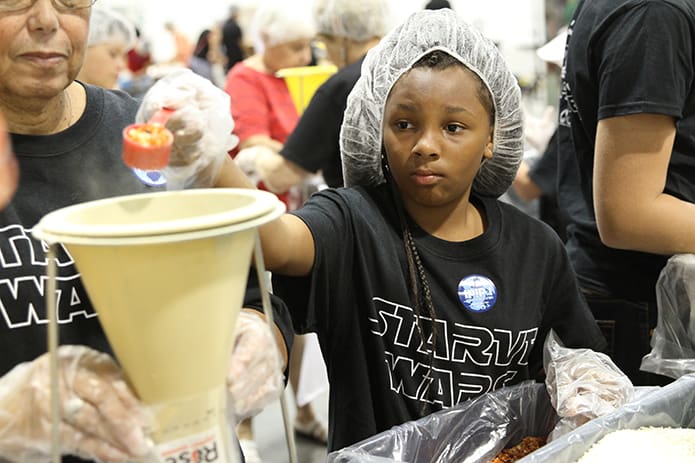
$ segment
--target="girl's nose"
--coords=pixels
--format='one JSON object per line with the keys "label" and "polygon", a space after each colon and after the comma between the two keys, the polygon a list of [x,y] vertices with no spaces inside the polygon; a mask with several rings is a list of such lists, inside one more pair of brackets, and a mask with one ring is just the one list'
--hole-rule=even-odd
{"label": "girl's nose", "polygon": [[439,131],[434,129],[424,129],[421,133],[415,145],[413,146],[412,153],[418,156],[425,157],[435,157],[439,156],[439,144],[438,140],[439,136]]}

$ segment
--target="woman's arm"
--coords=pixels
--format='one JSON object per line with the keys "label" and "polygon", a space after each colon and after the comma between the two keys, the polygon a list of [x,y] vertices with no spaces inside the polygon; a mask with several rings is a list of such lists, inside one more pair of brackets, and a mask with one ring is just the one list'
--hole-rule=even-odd
{"label": "woman's arm", "polygon": [[676,131],[673,117],[650,114],[638,114],[602,120],[598,123],[593,176],[595,213],[601,239],[607,246],[666,255],[695,252],[695,205],[664,193],[667,173]]}

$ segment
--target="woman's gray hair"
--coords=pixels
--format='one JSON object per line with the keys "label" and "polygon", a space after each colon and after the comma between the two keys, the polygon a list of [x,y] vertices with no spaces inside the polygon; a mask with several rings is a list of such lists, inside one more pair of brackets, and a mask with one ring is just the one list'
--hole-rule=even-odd
{"label": "woman's gray hair", "polygon": [[314,10],[319,33],[336,37],[343,37],[357,42],[361,42],[376,38],[382,38],[390,28],[390,20],[393,16],[390,11],[390,0],[317,0]]}
{"label": "woman's gray hair", "polygon": [[518,82],[495,44],[449,9],[420,11],[413,14],[402,24],[387,34],[378,45],[369,51],[362,65],[361,76],[348,97],[340,138],[340,143],[345,185],[377,185],[385,181],[382,169],[382,127],[385,102],[395,82],[421,58],[434,50],[441,50],[458,60],[480,78],[491,94],[495,110],[492,158],[483,161],[473,183],[473,190],[480,195],[498,197],[507,190],[512,183],[523,154],[523,138],[521,94]]}

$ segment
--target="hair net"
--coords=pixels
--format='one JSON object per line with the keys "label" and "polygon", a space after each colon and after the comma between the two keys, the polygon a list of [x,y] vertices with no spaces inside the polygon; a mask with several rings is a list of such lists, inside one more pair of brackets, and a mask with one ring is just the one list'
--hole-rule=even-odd
{"label": "hair net", "polygon": [[382,37],[389,31],[388,18],[393,17],[389,12],[389,0],[318,0],[315,9],[315,15],[319,32],[330,36],[343,37],[356,41],[365,41],[375,37]]}
{"label": "hair net", "polygon": [[134,47],[136,40],[136,32],[134,24],[118,13],[114,11],[101,8],[94,8],[91,13],[87,46],[93,46],[105,43],[115,42],[122,43],[126,49],[130,49]]}
{"label": "hair net", "polygon": [[369,51],[362,66],[361,76],[348,97],[340,139],[345,185],[376,185],[385,182],[381,166],[382,124],[385,102],[395,82],[421,57],[434,50],[441,50],[453,56],[478,75],[489,89],[495,106],[495,114],[492,158],[484,160],[473,183],[473,190],[480,195],[497,197],[507,190],[513,180],[523,152],[522,110],[520,105],[521,93],[517,82],[498,49],[477,30],[462,20],[452,10],[425,10],[414,13],[401,25],[389,32],[378,45]]}
{"label": "hair net", "polygon": [[310,9],[298,7],[294,2],[278,0],[266,0],[255,11],[251,25],[252,35],[256,51],[260,53],[264,49],[263,45],[268,47],[300,39],[312,39],[316,34],[316,27]]}

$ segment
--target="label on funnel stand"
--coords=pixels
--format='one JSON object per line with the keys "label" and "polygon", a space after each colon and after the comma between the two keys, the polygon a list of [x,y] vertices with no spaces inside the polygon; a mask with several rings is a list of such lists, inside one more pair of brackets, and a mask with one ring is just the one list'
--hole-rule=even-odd
{"label": "label on funnel stand", "polygon": [[156,452],[159,457],[159,461],[165,463],[211,463],[216,462],[223,463],[227,463],[225,456],[224,441],[218,428],[214,428],[209,431],[186,437],[178,440],[156,445]]}

